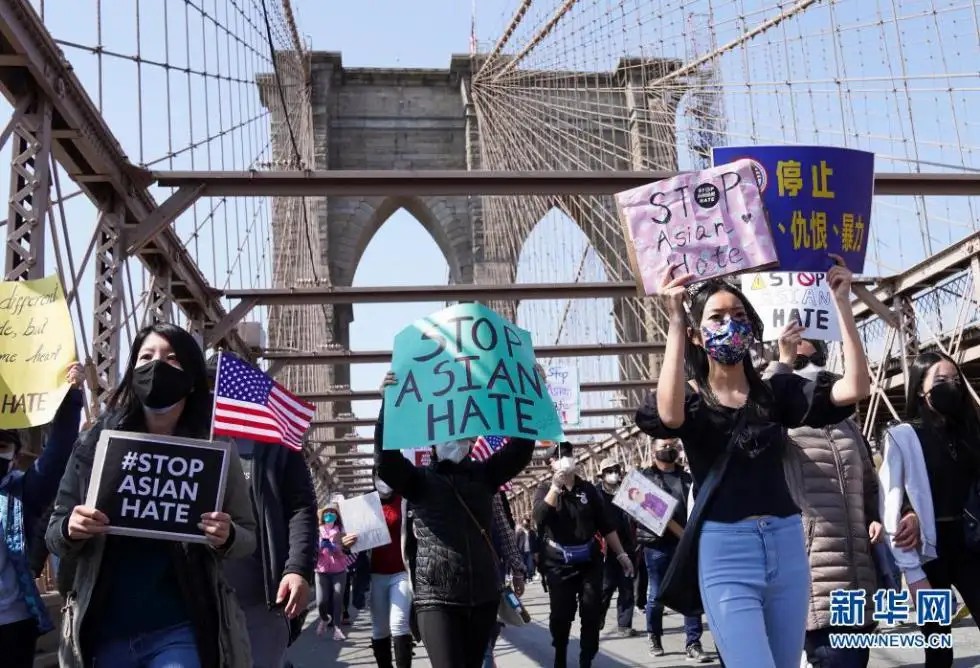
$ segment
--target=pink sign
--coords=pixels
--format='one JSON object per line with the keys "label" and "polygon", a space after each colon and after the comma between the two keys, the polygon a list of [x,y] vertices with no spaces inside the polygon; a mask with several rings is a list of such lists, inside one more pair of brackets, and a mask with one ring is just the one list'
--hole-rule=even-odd
{"label": "pink sign", "polygon": [[634,272],[644,295],[657,294],[671,265],[677,265],[673,275],[693,274],[696,281],[777,265],[778,259],[751,161],[740,160],[698,172],[688,173],[616,194],[616,199],[624,227]]}

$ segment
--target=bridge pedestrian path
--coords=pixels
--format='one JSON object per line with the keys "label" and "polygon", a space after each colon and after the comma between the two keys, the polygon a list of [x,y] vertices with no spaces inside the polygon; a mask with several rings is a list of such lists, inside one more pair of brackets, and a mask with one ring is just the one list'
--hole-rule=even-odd
{"label": "bridge pedestrian path", "polygon": [[[349,639],[341,644],[327,636],[316,637],[315,630],[317,616],[314,608],[309,612],[304,632],[290,650],[289,658],[294,668],[312,668],[347,667],[368,668],[375,665],[370,645],[370,614],[368,610],[358,611],[351,627],[345,627]],[[664,617],[665,632],[664,645],[667,655],[656,658],[648,656],[646,636],[638,631],[644,627],[642,612],[634,615],[634,626],[639,634],[632,638],[620,638],[608,632],[616,627],[615,600],[607,620],[606,628],[600,638],[600,653],[593,668],[622,668],[638,666],[649,668],[663,668],[698,665],[685,660],[683,652],[684,637],[681,616],[671,612]],[[533,618],[530,626],[504,629],[495,654],[497,668],[550,668],[553,658],[548,627],[548,597],[538,581],[529,584],[523,600]],[[970,618],[954,628],[954,641],[957,657],[953,668],[980,668],[980,634]],[[922,650],[890,650],[872,650],[871,668],[909,668],[922,665]],[[569,655],[569,666],[577,665],[579,627],[576,619]],[[703,642],[705,650],[716,658],[703,666],[719,666],[710,630],[706,630]],[[416,649],[413,668],[431,668],[421,643]]]}

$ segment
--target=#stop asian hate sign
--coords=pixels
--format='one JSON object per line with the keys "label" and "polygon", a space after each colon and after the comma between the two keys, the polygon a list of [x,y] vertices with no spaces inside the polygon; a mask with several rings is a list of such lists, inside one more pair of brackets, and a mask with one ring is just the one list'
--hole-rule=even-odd
{"label": "#stop asian hate sign", "polygon": [[229,443],[113,431],[102,431],[97,448],[86,504],[105,513],[110,521],[108,533],[113,534],[189,542],[206,542],[206,537],[197,526],[203,513],[221,511],[229,462]]}
{"label": "#stop asian hate sign", "polygon": [[385,389],[384,411],[384,449],[403,449],[423,447],[458,439],[495,435],[542,440],[562,440],[562,428],[545,380],[537,374],[531,335],[481,304],[459,304],[419,320],[395,336],[392,368],[398,383]]}

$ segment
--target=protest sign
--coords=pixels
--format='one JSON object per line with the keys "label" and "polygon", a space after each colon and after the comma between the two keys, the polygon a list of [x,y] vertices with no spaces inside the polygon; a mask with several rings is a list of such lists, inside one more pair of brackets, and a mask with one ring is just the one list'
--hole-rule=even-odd
{"label": "protest sign", "polygon": [[63,290],[57,277],[52,276],[41,279],[0,283],[0,428],[16,429],[42,425],[51,421],[69,388],[66,376],[68,368],[76,359],[73,328]]}
{"label": "protest sign", "polygon": [[713,161],[716,166],[750,160],[769,216],[769,223],[779,259],[779,269],[785,271],[826,271],[833,265],[827,253],[841,254],[851,272],[862,273],[870,234],[870,221],[874,183],[874,153],[835,147],[800,146],[754,146],[750,147],[717,147],[713,149]]}
{"label": "protest sign", "polygon": [[748,273],[742,276],[742,289],[764,323],[764,341],[776,341],[786,325],[795,320],[807,328],[803,334],[804,338],[828,341],[841,341],[841,336],[836,309],[831,289],[824,273],[810,272]]}
{"label": "protest sign", "polygon": [[345,533],[357,535],[357,542],[350,551],[359,552],[387,545],[391,542],[389,531],[383,515],[379,493],[375,491],[364,495],[341,500],[339,504],[340,515]]}
{"label": "protest sign", "polygon": [[417,449],[408,449],[402,450],[402,454],[416,467],[421,468],[428,466],[431,461],[431,448],[419,448]]}
{"label": "protest sign", "polygon": [[697,172],[684,174],[617,194],[616,199],[624,229],[633,270],[642,292],[647,295],[658,294],[665,275],[674,267],[673,277],[691,273],[696,281],[774,265],[777,259],[765,213],[750,161],[744,161]]}
{"label": "protest sign", "polygon": [[563,426],[576,425],[580,423],[580,390],[577,367],[562,365],[552,365],[546,368],[547,384],[550,397],[554,403],[560,419]]}
{"label": "protest sign", "polygon": [[108,533],[185,542],[206,542],[205,534],[197,527],[203,513],[221,511],[229,463],[230,443],[106,430],[102,432],[96,450],[91,480],[85,504],[101,510],[110,520]]}
{"label": "protest sign", "polygon": [[534,352],[530,335],[483,305],[466,303],[450,307],[420,320],[398,334],[394,341],[392,367],[398,383],[385,389],[384,418],[384,449],[418,448],[449,441],[486,435],[543,439],[562,439],[562,428],[554,405],[547,392],[546,381],[536,373]]}
{"label": "protest sign", "polygon": [[637,471],[632,471],[627,475],[613,499],[613,504],[621,508],[639,522],[643,524],[658,536],[662,536],[671,518],[679,501],[652,482],[649,478]]}

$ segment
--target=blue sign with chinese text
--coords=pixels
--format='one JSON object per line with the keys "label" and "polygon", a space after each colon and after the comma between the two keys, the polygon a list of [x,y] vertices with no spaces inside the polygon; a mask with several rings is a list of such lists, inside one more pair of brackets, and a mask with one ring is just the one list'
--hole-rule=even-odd
{"label": "blue sign with chinese text", "polygon": [[719,165],[741,159],[751,160],[767,212],[781,271],[826,271],[832,264],[827,255],[832,252],[841,255],[852,272],[862,274],[870,233],[870,221],[874,183],[874,153],[835,147],[801,146],[749,146],[745,147],[717,147],[713,149],[713,163]]}

